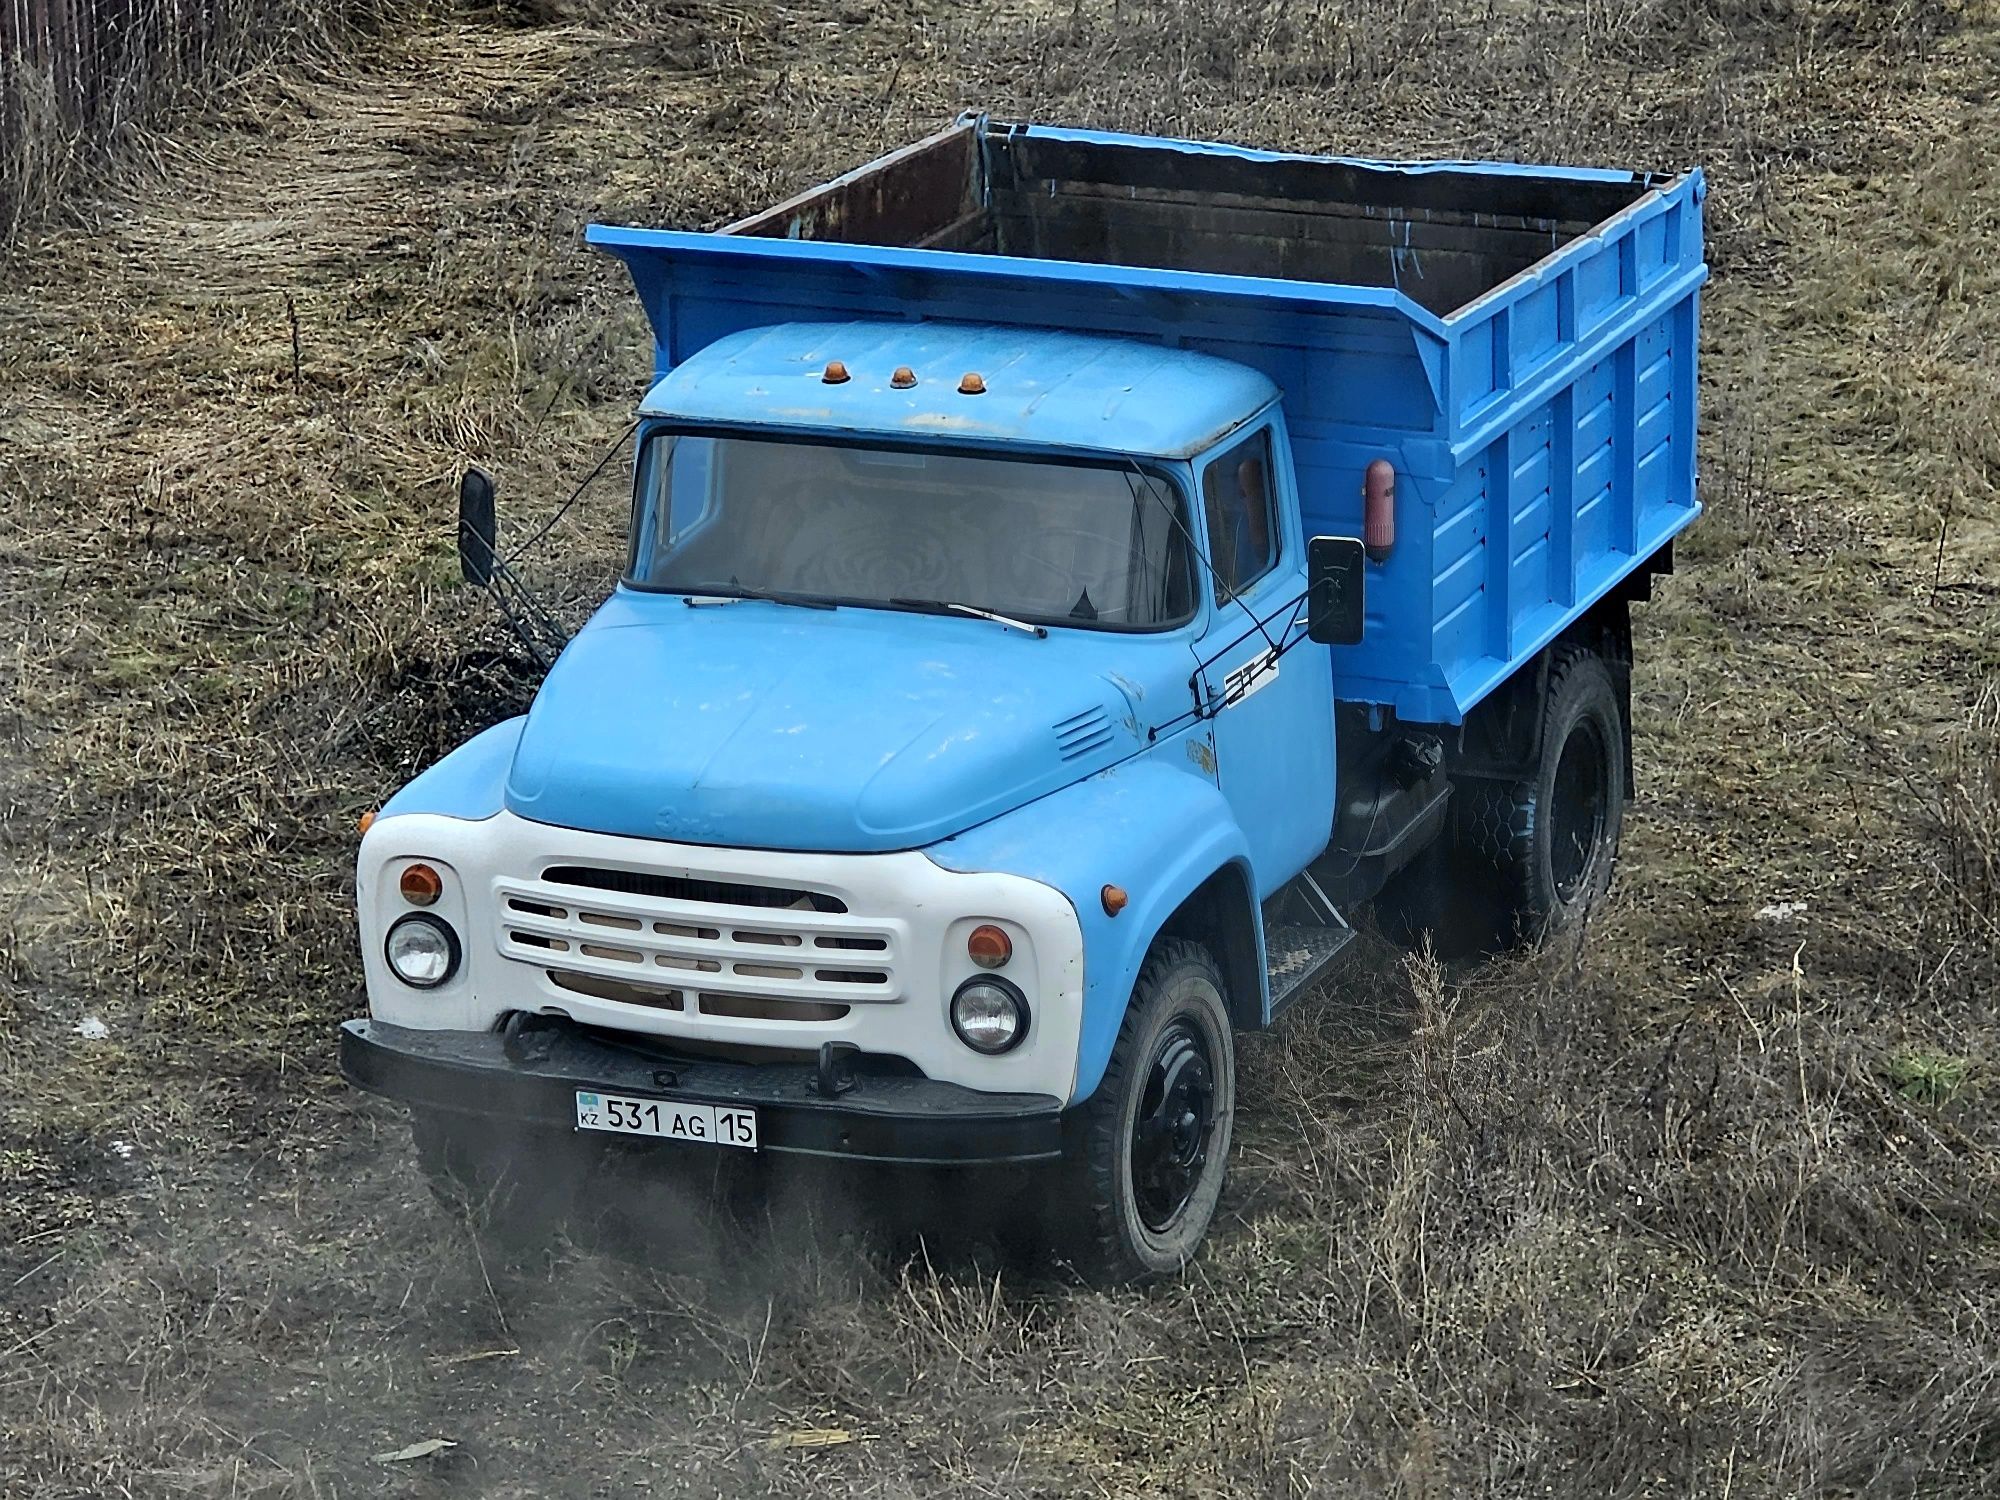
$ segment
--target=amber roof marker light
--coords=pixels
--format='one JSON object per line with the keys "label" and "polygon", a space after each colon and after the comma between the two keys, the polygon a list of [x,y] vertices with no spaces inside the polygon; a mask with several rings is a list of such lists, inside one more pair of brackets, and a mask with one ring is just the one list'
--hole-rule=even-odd
{"label": "amber roof marker light", "polygon": [[957,387],[959,394],[970,395],[984,394],[987,388],[982,376],[976,372],[967,372],[962,377]]}
{"label": "amber roof marker light", "polygon": [[839,360],[831,360],[825,365],[821,377],[823,384],[839,384],[848,382],[851,378],[845,363]]}
{"label": "amber roof marker light", "polygon": [[917,378],[911,367],[906,365],[897,367],[892,374],[890,381],[891,387],[897,389],[908,389],[914,387],[917,383]]}

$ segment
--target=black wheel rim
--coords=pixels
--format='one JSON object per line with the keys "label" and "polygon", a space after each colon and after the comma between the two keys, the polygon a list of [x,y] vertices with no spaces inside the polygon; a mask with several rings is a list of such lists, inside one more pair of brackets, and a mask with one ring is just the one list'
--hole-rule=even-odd
{"label": "black wheel rim", "polygon": [[1606,826],[1610,771],[1606,743],[1596,723],[1586,720],[1577,724],[1568,736],[1557,765],[1551,796],[1550,852],[1551,872],[1557,898],[1565,904],[1575,899],[1591,878]]}
{"label": "black wheel rim", "polygon": [[1214,1108],[1214,1074],[1207,1041],[1196,1027],[1178,1020],[1165,1031],[1154,1050],[1132,1131],[1131,1172],[1136,1203],[1142,1223],[1155,1235],[1170,1230],[1184,1212],[1202,1180],[1207,1163]]}

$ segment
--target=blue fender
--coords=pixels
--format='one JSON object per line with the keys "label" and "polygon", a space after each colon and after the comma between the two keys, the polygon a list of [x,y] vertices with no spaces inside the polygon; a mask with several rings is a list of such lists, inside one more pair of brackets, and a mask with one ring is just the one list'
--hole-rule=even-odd
{"label": "blue fender", "polygon": [[527,718],[521,715],[489,728],[454,750],[399,790],[380,811],[381,819],[410,813],[428,813],[470,821],[483,821],[496,815],[502,808],[506,779]]}
{"label": "blue fender", "polygon": [[[1251,890],[1248,843],[1215,783],[1178,766],[1167,754],[1156,753],[1129,761],[925,850],[942,867],[960,872],[997,871],[1033,879],[1063,892],[1077,913],[1084,940],[1084,1004],[1073,1103],[1088,1098],[1101,1081],[1141,968],[1155,936],[1180,905],[1216,871],[1239,865]],[[1105,913],[1100,892],[1107,883],[1125,888],[1130,903],[1116,918]],[[1255,1011],[1264,1014],[1268,998],[1260,994]]]}

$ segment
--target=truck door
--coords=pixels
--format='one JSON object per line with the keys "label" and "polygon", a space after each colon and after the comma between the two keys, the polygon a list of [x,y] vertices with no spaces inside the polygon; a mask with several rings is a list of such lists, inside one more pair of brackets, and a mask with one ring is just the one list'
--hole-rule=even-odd
{"label": "truck door", "polygon": [[1304,633],[1305,549],[1288,445],[1273,418],[1209,455],[1198,474],[1213,601],[1208,630],[1199,651],[1214,734],[1218,780],[1248,841],[1261,899],[1295,875],[1326,847],[1333,819],[1334,757],[1331,676],[1324,648],[1302,640],[1273,661],[1272,642],[1284,646]]}

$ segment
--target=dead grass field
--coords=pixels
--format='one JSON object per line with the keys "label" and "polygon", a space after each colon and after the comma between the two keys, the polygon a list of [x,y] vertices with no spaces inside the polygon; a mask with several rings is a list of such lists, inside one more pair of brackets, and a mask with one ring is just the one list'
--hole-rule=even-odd
{"label": "dead grass field", "polygon": [[[122,192],[10,254],[0,294],[0,1496],[693,1495],[1966,1496],[2000,1494],[2000,502],[2000,17],[1988,5],[1854,0],[1108,0],[550,3],[526,12],[432,12],[339,68],[264,78],[182,125]],[[618,267],[579,248],[589,218],[707,226],[915,136],[963,109],[1337,151],[1708,166],[1715,280],[1704,304],[1704,520],[1640,626],[1636,711],[1641,793],[1614,898],[1581,947],[1443,977],[1378,950],[1339,991],[1248,1046],[1244,1138],[1213,1248],[1182,1282],[1148,1294],[1090,1294],[967,1250],[945,1263],[891,1256],[837,1193],[787,1195],[763,1227],[719,1241],[668,1201],[651,1252],[508,1264],[429,1202],[396,1117],[340,1085],[331,1029],[361,1005],[349,910],[354,816],[520,695],[484,605],[450,586],[450,478],[467,458],[496,468],[511,518],[538,520],[622,424],[646,368],[643,329]],[[620,507],[611,485],[561,527],[570,590],[601,588]],[[436,1436],[457,1446],[401,1463],[375,1457]]]}

